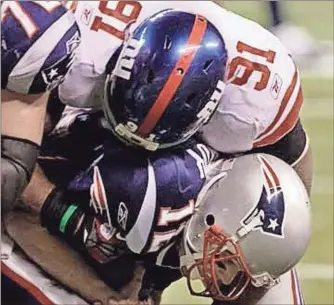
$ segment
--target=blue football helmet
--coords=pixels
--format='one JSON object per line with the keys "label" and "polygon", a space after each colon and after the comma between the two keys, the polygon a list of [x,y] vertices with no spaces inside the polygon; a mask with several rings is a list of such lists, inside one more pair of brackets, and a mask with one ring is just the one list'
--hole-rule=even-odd
{"label": "blue football helmet", "polygon": [[225,85],[223,81],[226,67],[227,55],[223,38],[215,26],[202,16],[182,11],[169,9],[162,11],[150,17],[144,21],[130,34],[111,60],[107,68],[107,79],[105,88],[104,111],[108,126],[116,136],[126,143],[143,147],[148,150],[153,150],[174,146],[185,141],[195,133],[201,126],[207,122],[216,108],[222,96]]}

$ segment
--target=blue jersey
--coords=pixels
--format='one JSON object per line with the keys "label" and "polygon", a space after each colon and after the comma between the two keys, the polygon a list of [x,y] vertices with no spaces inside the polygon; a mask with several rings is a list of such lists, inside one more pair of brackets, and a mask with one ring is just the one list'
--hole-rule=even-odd
{"label": "blue jersey", "polygon": [[2,21],[1,32],[1,51],[2,55],[1,62],[2,89],[7,89],[11,91],[23,94],[36,94],[51,90],[57,86],[64,78],[71,65],[74,53],[80,42],[80,33],[72,12],[67,10],[59,1],[5,1],[1,3],[1,17]]}
{"label": "blue jersey", "polygon": [[[65,186],[70,194],[70,203],[77,205],[81,209],[95,209],[96,215],[103,215],[98,222],[90,223],[85,229],[82,240],[92,257],[100,262],[111,261],[114,257],[113,237],[126,243],[127,248],[133,253],[140,254],[152,253],[154,257],[162,248],[168,248],[174,242],[184,229],[186,222],[194,212],[196,199],[207,178],[205,168],[217,157],[216,153],[203,144],[199,144],[192,140],[177,148],[159,151],[152,153],[126,146],[120,142],[108,131],[98,128],[97,124],[100,113],[92,114],[82,112],[72,124],[65,137],[57,134],[45,138],[42,147],[40,162],[48,178],[59,186]],[[164,259],[163,266],[170,266]],[[110,231],[107,227],[116,229]],[[109,247],[110,251],[105,250]]]}
{"label": "blue jersey", "polygon": [[[66,202],[75,205],[86,214],[81,228],[75,237],[82,252],[92,258],[99,275],[109,283],[112,279],[119,283],[119,275],[107,270],[116,270],[119,257],[132,257],[131,253],[140,254],[137,258],[144,261],[148,269],[145,274],[161,291],[180,276],[177,244],[187,221],[193,214],[197,197],[207,178],[205,168],[217,157],[216,153],[207,147],[192,140],[178,148],[151,153],[124,146],[107,131],[97,128],[98,114],[81,113],[71,125],[65,137],[55,135],[44,140],[40,162],[48,178],[58,185],[67,187],[69,195]],[[122,275],[132,270],[132,265],[122,267]],[[94,208],[98,218],[89,216]],[[157,269],[163,276],[155,277]]]}
{"label": "blue jersey", "polygon": [[197,144],[187,149],[181,148],[159,152],[149,155],[129,149],[119,153],[106,155],[96,162],[86,171],[82,173],[69,183],[68,189],[79,194],[83,192],[89,193],[87,200],[98,213],[103,215],[104,221],[116,229],[120,233],[119,238],[124,238],[128,248],[135,253],[141,254],[157,251],[175,239],[183,230],[186,222],[194,212],[196,198],[205,181],[204,165],[209,163],[215,155],[205,145]]}

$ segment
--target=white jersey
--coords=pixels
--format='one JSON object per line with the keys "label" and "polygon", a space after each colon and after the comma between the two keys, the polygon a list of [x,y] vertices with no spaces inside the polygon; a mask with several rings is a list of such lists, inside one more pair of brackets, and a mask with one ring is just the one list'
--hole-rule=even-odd
{"label": "white jersey", "polygon": [[89,107],[100,108],[103,91],[105,77],[104,73],[106,65],[117,48],[122,44],[125,28],[132,22],[131,29],[135,28],[146,18],[162,10],[172,8],[203,15],[219,30],[224,40],[228,54],[228,59],[225,78],[226,88],[217,110],[207,125],[202,128],[202,137],[205,142],[217,150],[227,153],[243,152],[257,147],[269,145],[275,143],[294,127],[299,117],[299,112],[303,99],[298,71],[289,53],[276,37],[258,24],[228,11],[211,1],[196,1],[196,5],[192,6],[186,1],[83,1],[73,2],[69,1],[68,5],[75,9],[75,15],[80,27],[82,35],[82,48],[74,63],[73,67],[60,88],[60,97],[67,104],[78,107]]}

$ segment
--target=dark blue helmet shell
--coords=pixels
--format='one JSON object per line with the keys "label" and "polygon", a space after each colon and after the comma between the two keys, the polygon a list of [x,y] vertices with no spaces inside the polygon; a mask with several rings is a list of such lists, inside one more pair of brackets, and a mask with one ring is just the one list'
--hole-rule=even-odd
{"label": "dark blue helmet shell", "polygon": [[105,102],[104,108],[107,119],[114,133],[125,141],[153,150],[175,145],[184,141],[197,131],[208,119],[216,107],[223,92],[223,81],[226,67],[227,55],[223,38],[217,29],[208,21],[204,17],[187,12],[172,10],[167,10],[158,13],[145,20],[130,36],[116,53],[117,59],[107,70],[108,78],[106,83]]}

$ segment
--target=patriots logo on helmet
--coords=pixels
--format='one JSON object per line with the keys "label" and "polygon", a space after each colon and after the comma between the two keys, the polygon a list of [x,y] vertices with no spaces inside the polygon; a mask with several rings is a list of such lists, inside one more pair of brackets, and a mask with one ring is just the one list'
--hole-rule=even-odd
{"label": "patriots logo on helmet", "polygon": [[259,200],[255,207],[251,210],[241,222],[244,225],[248,226],[252,224],[254,230],[261,230],[263,234],[268,234],[280,238],[284,238],[284,226],[285,206],[284,195],[277,175],[269,163],[264,157],[260,155],[259,159],[262,165],[262,169],[264,177],[264,183],[261,195]]}

